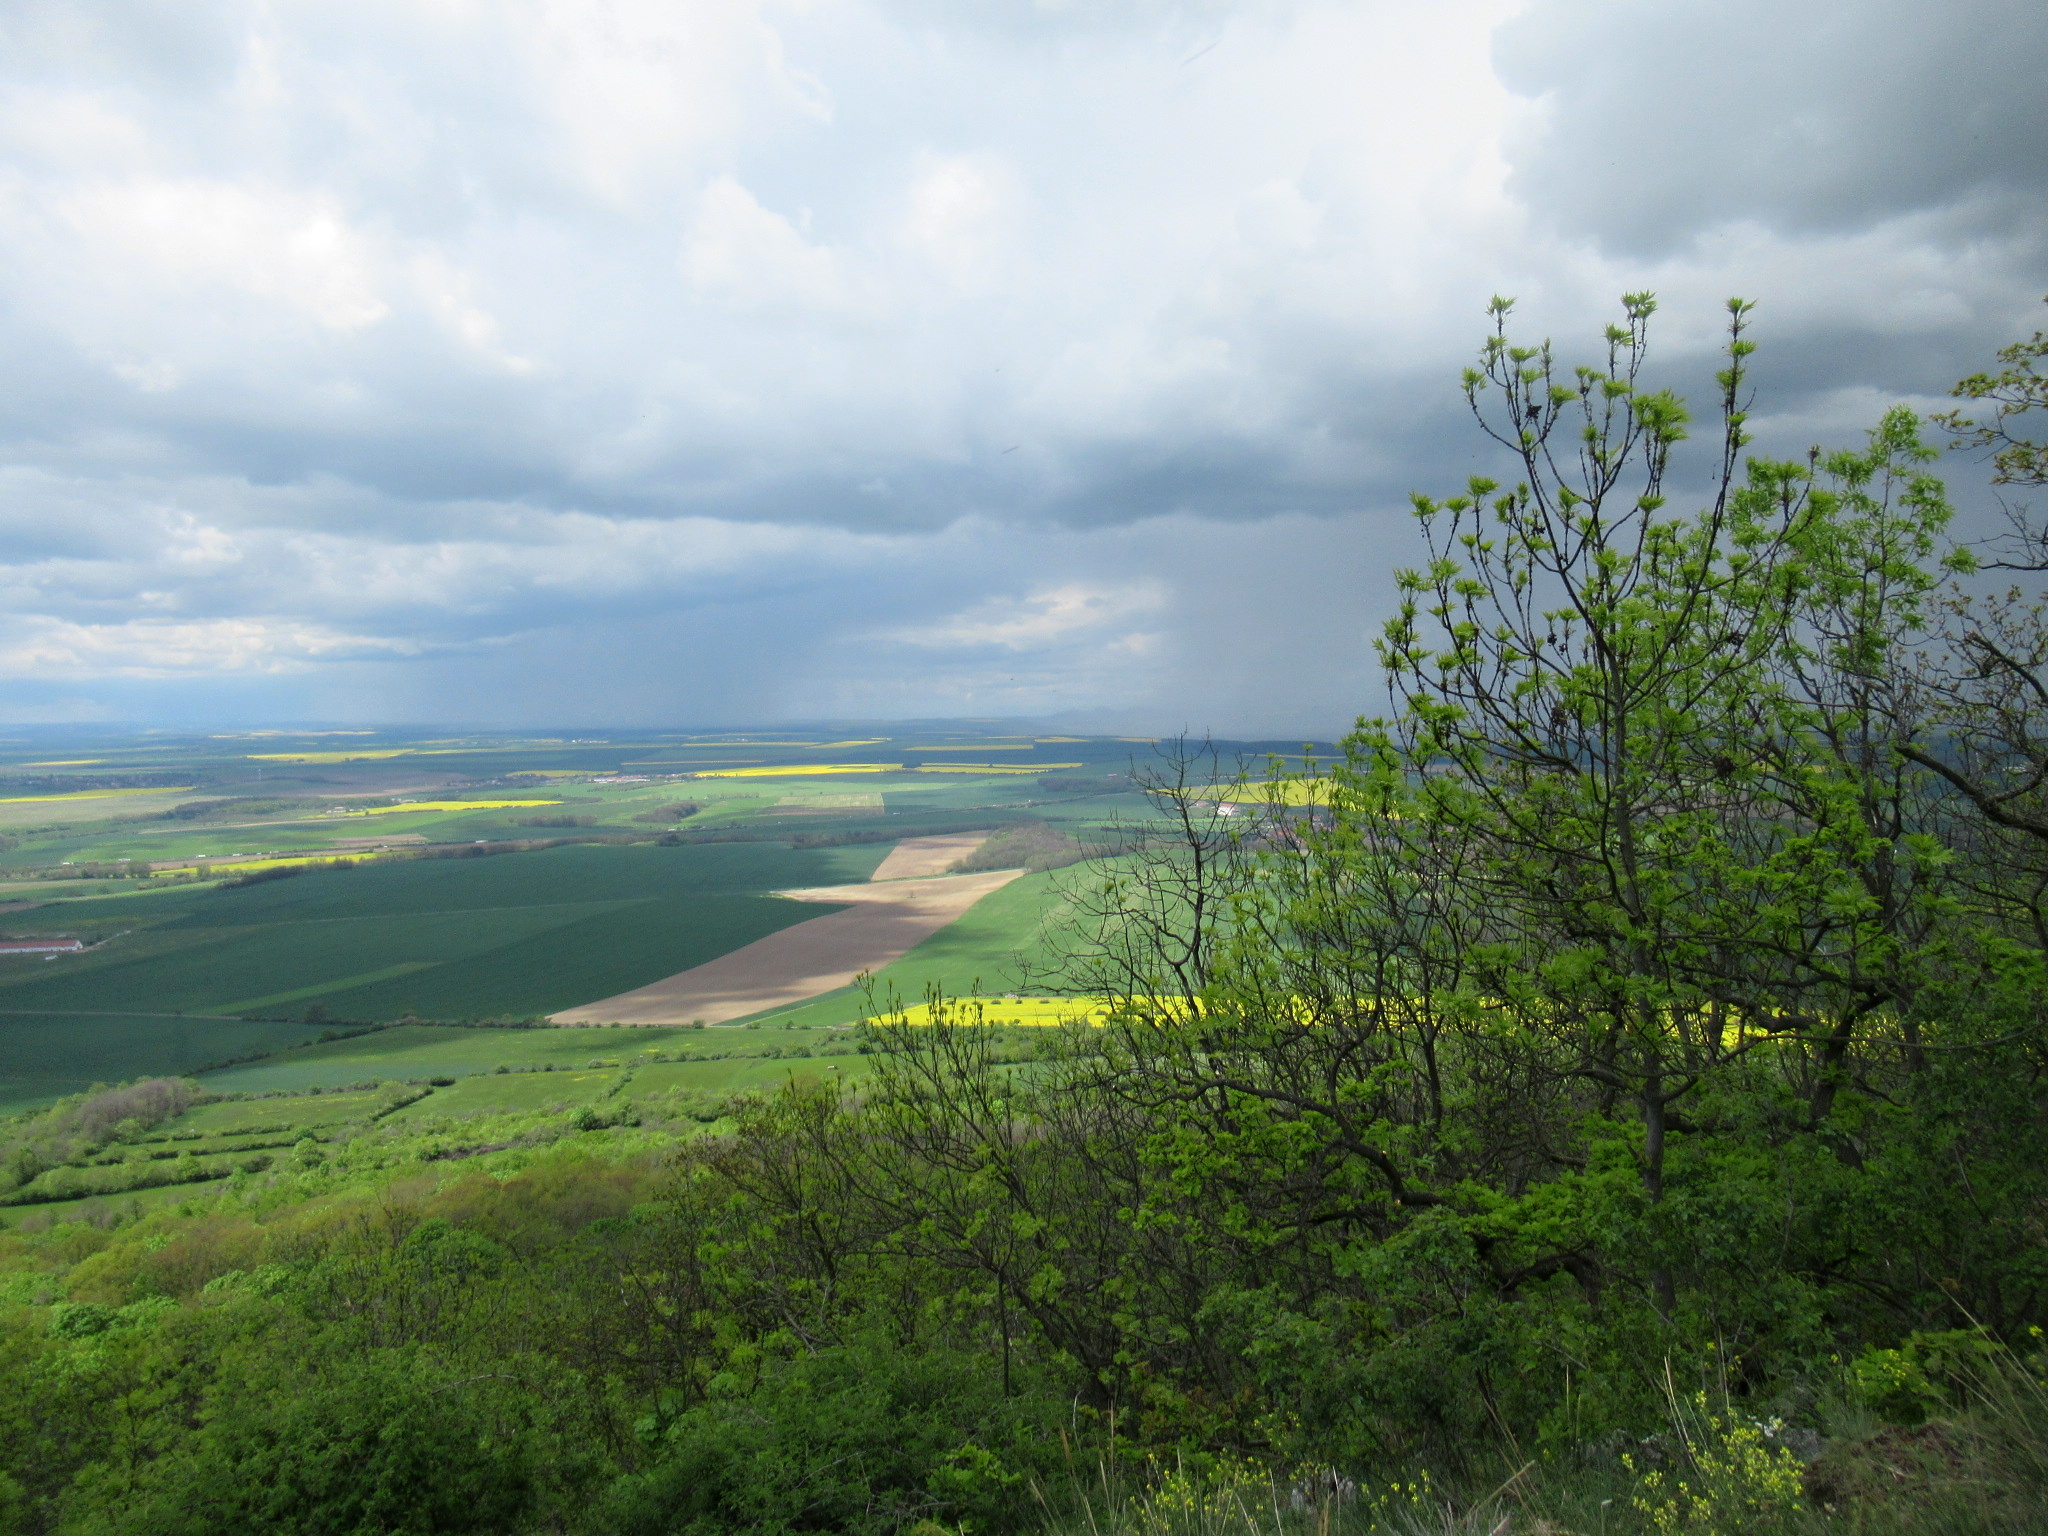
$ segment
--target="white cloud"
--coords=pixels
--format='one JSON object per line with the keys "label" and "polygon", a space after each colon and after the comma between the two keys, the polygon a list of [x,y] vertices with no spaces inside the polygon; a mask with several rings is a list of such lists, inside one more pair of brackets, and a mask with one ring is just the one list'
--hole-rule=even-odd
{"label": "white cloud", "polygon": [[704,191],[683,248],[682,271],[693,286],[719,300],[755,311],[788,305],[803,309],[832,309],[844,304],[843,287],[833,252],[807,241],[787,217],[767,211],[733,176],[721,174]]}
{"label": "white cloud", "polygon": [[[997,648],[1012,651],[1035,650],[1084,638],[1101,639],[1111,629],[1157,612],[1164,604],[1164,594],[1157,583],[1145,582],[1111,586],[1072,582],[1032,593],[1025,598],[990,601],[933,624],[902,627],[885,632],[885,637],[900,644],[942,650]],[[1154,637],[1127,634],[1116,637],[1116,643],[1142,654]]]}
{"label": "white cloud", "polygon": [[98,258],[102,275],[120,271],[130,285],[123,306],[129,313],[219,293],[231,299],[251,298],[301,313],[331,331],[351,331],[387,318],[391,309],[377,290],[369,242],[349,224],[331,198],[284,189],[175,178],[84,185],[61,201],[56,211],[82,251]]}
{"label": "white cloud", "polygon": [[45,617],[10,626],[11,633],[0,634],[0,666],[11,679],[37,681],[89,678],[156,679],[304,673],[319,663],[379,657],[419,655],[424,649],[418,642],[386,636],[351,635],[295,620],[245,617],[180,623],[143,620],[90,626]]}
{"label": "white cloud", "polygon": [[1003,168],[986,156],[957,154],[925,157],[908,189],[903,229],[905,241],[958,287],[976,286],[990,280],[1009,231],[1005,224],[1019,198]]}

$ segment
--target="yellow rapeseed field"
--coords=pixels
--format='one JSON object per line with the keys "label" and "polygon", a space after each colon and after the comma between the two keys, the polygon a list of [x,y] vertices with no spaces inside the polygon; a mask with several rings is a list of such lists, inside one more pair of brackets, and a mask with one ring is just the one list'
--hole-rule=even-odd
{"label": "yellow rapeseed field", "polygon": [[154,864],[152,868],[162,871],[190,869],[208,875],[237,875],[255,871],[312,864],[353,863],[383,856],[381,850],[351,850],[334,852],[309,852],[232,861],[211,861],[189,864],[165,863]]}
{"label": "yellow rapeseed field", "polygon": [[[943,1001],[937,1019],[930,1004],[922,1004],[871,1017],[867,1022],[879,1025],[929,1026],[937,1022],[960,1026],[1055,1027],[1078,1024],[1100,1027],[1110,1022],[1113,1010],[1109,1000],[1098,997],[1033,997],[965,996]],[[1766,1023],[1732,1023],[1722,1026],[1722,1048],[1733,1049],[1749,1041],[1777,1033]],[[1152,999],[1173,1016],[1184,1016],[1192,1004],[1189,998],[1163,996]],[[1305,1017],[1303,1023],[1315,1022]]]}
{"label": "yellow rapeseed field", "polygon": [[[1051,1027],[1072,1024],[1105,1025],[1113,1015],[1110,999],[1092,997],[1020,996],[970,996],[947,999],[941,1006],[941,1019],[956,1025],[996,1025],[1030,1027]],[[869,1022],[881,1025],[927,1026],[935,1022],[930,1004],[921,1004],[871,1018]],[[1190,1000],[1177,997],[1159,997],[1152,1000],[1184,1012]]]}
{"label": "yellow rapeseed field", "polygon": [[701,770],[693,777],[704,778],[745,778],[879,773],[901,771],[904,766],[899,763],[882,764],[824,764],[800,766],[771,766],[726,768]]}
{"label": "yellow rapeseed field", "polygon": [[[1051,1026],[1082,1022],[1099,1025],[1107,1021],[1108,1007],[1099,999],[1067,997],[964,997],[947,1000],[942,1006],[945,1021],[956,1024]],[[885,1025],[927,1026],[935,1022],[930,1004],[921,1004],[893,1013],[875,1016],[870,1022]]]}
{"label": "yellow rapeseed field", "polygon": [[542,807],[563,804],[560,799],[496,799],[471,801],[429,801],[407,802],[396,805],[343,810],[337,813],[347,817],[418,812],[431,812]]}
{"label": "yellow rapeseed field", "polygon": [[196,786],[175,786],[173,787],[96,789],[35,796],[0,797],[0,804],[16,803],[72,801],[122,796],[179,794],[192,792]]}
{"label": "yellow rapeseed field", "polygon": [[1288,778],[1280,779],[1208,786],[1194,791],[1197,798],[1244,804],[1267,804],[1297,806],[1310,804],[1327,805],[1332,797],[1334,781],[1327,778]]}

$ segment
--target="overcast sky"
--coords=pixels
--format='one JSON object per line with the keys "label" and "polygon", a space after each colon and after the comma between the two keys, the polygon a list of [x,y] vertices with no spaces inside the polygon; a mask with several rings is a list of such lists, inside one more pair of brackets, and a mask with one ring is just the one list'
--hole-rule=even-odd
{"label": "overcast sky", "polygon": [[1108,726],[1324,735],[1379,701],[1369,641],[1415,548],[1407,491],[1453,488],[1481,461],[1455,388],[1495,292],[1516,295],[1531,334],[1592,339],[1625,288],[1659,291],[1663,371],[1696,380],[1730,292],[1758,299],[1759,406],[1777,440],[1847,442],[1897,399],[1931,408],[1950,382],[2041,322],[2048,265],[2048,7],[2035,0],[1303,0],[7,0],[0,21],[0,719],[169,723],[329,721],[705,725],[829,717],[1055,716]]}

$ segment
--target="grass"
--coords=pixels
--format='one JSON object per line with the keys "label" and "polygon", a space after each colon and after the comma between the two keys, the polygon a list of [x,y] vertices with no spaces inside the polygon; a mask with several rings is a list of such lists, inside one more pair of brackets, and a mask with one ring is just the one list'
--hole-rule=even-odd
{"label": "grass", "polygon": [[382,1099],[376,1092],[306,1094],[286,1100],[258,1099],[225,1101],[194,1107],[167,1128],[173,1133],[196,1132],[211,1136],[244,1134],[254,1129],[285,1125],[307,1130],[364,1119]]}
{"label": "grass", "polygon": [[[305,1137],[329,1149],[354,1145],[378,1163],[445,1156],[448,1147],[505,1146],[521,1138],[548,1140],[595,1124],[644,1123],[667,1135],[690,1135],[720,1119],[731,1094],[774,1091],[791,1080],[846,1081],[871,1071],[874,1059],[852,1051],[852,1037],[840,1031],[762,1029],[580,1029],[496,1030],[400,1027],[348,1039],[313,1043],[269,1061],[207,1075],[204,1086],[216,1093],[261,1095],[208,1101],[129,1139],[93,1144],[37,1182],[65,1198],[0,1207],[0,1223],[124,1220],[157,1205],[191,1200],[297,1162]],[[375,1085],[331,1091],[340,1081]],[[16,1128],[0,1124],[0,1143]]]}
{"label": "grass", "polygon": [[457,1028],[423,1025],[401,1025],[333,1041],[310,1044],[266,1060],[233,1067],[203,1076],[203,1084],[213,1092],[268,1092],[326,1088],[375,1080],[490,1074],[497,1066],[586,1069],[591,1060],[644,1061],[653,1053],[684,1053],[701,1058],[713,1052],[783,1050],[810,1046],[819,1037],[808,1030],[571,1027],[526,1029]]}
{"label": "grass", "polygon": [[96,821],[155,814],[197,798],[206,798],[187,788],[85,795],[41,796],[0,802],[0,828],[39,827],[61,822]]}
{"label": "grass", "polygon": [[629,1059],[617,1065],[555,1071],[491,1073],[467,1077],[389,1115],[384,1122],[394,1127],[423,1126],[435,1121],[474,1116],[562,1112],[603,1101],[622,1107],[640,1104],[676,1093],[717,1096],[747,1091],[772,1092],[793,1077],[816,1078],[831,1074],[851,1079],[871,1069],[868,1057],[852,1055],[825,1060],[746,1057],[634,1065]]}
{"label": "grass", "polygon": [[227,1189],[230,1181],[225,1178],[199,1183],[156,1187],[108,1196],[86,1196],[71,1200],[0,1208],[0,1228],[41,1229],[61,1222],[90,1220],[97,1216],[127,1219],[167,1207],[202,1201]]}
{"label": "grass", "polygon": [[491,1075],[469,1078],[437,1091],[385,1118],[394,1124],[414,1124],[451,1115],[559,1111],[594,1102],[607,1090],[616,1086],[624,1075],[618,1068]]}
{"label": "grass", "polygon": [[[304,1139],[312,1138],[311,1164],[343,1161],[358,1168],[413,1164],[485,1150],[536,1145],[621,1122],[648,1128],[617,1133],[638,1138],[690,1136],[721,1122],[731,1094],[774,1091],[791,1080],[845,1080],[872,1070],[873,1059],[852,1052],[845,1033],[762,1029],[501,1031],[401,1028],[349,1040],[312,1045],[273,1062],[211,1075],[205,1085],[216,1091],[257,1091],[264,1096],[208,1101],[127,1141],[96,1144],[40,1182],[83,1189],[64,1198],[0,1207],[0,1228],[42,1228],[69,1220],[109,1226],[169,1205],[190,1213],[208,1208],[216,1194],[261,1187],[305,1165]],[[307,1079],[385,1080],[380,1087],[327,1092]],[[493,1071],[488,1065],[508,1055],[548,1069]]]}
{"label": "grass", "polygon": [[872,1070],[872,1058],[855,1054],[824,1059],[789,1059],[733,1058],[725,1060],[654,1064],[638,1070],[625,1094],[629,1098],[642,1098],[673,1091],[727,1093],[754,1089],[774,1090],[790,1077],[816,1077],[831,1073],[845,1080],[855,1079]]}

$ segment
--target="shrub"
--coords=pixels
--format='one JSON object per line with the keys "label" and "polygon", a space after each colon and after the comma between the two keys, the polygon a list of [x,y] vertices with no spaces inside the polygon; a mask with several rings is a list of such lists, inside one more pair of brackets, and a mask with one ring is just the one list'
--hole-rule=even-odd
{"label": "shrub", "polygon": [[712,1380],[713,1399],[680,1414],[656,1410],[635,1428],[656,1459],[649,1471],[620,1479],[599,1507],[592,1528],[621,1536],[738,1530],[761,1532],[826,1531],[872,1536],[900,1531],[925,1518],[952,1528],[1010,1532],[1029,1528],[1036,1510],[1028,1479],[1032,1470],[1060,1453],[1054,1424],[1065,1405],[1032,1395],[1004,1396],[1001,1380],[973,1355],[903,1349],[891,1339],[837,1345],[771,1365],[751,1388],[728,1373]]}
{"label": "shrub", "polygon": [[670,823],[686,819],[698,813],[702,808],[697,802],[678,802],[635,814],[631,820],[641,823]]}
{"label": "shrub", "polygon": [[344,1532],[498,1533],[516,1528],[536,1498],[531,1436],[518,1421],[503,1422],[480,1397],[479,1383],[441,1377],[426,1360],[388,1351],[363,1360],[325,1360],[320,1374],[281,1382],[225,1381],[211,1393],[208,1419],[177,1456],[141,1465],[140,1475],[89,1480],[81,1502],[98,1506],[92,1529],[125,1536],[211,1536],[231,1530],[297,1536]]}
{"label": "shrub", "polygon": [[1020,823],[997,832],[978,848],[954,863],[952,870],[963,873],[1020,868],[1036,872],[1067,866],[1094,856],[1099,852],[1043,822],[1032,821]]}

